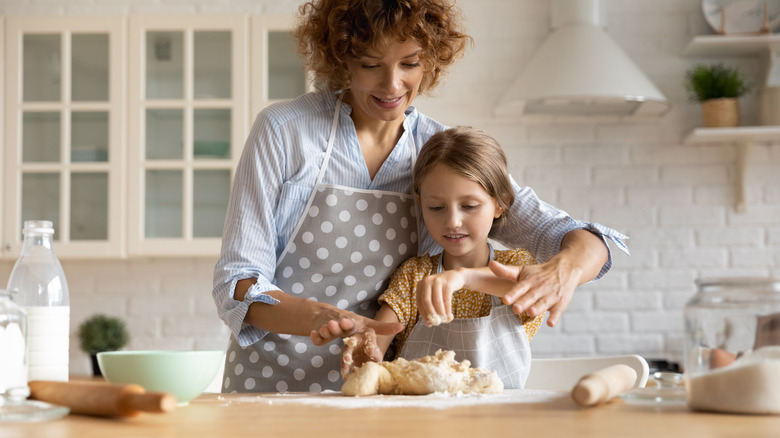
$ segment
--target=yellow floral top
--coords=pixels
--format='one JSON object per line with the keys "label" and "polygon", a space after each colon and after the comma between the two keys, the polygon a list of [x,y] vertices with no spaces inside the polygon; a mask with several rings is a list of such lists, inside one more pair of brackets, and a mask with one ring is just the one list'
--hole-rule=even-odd
{"label": "yellow floral top", "polygon": [[[396,336],[397,351],[400,351],[418,319],[419,315],[416,305],[415,293],[416,285],[425,276],[436,273],[441,253],[433,256],[427,255],[412,258],[404,262],[393,274],[388,288],[379,298],[379,302],[388,304],[397,315],[400,321],[406,328]],[[482,317],[490,315],[492,305],[491,296],[484,293],[467,289],[462,289],[453,293],[452,302],[452,310],[454,318],[461,319]],[[494,260],[507,265],[529,265],[536,264],[535,258],[527,251],[523,249],[513,249],[511,250],[494,250]],[[542,324],[545,314],[532,318],[524,312],[518,316],[525,328],[529,341],[532,339]]]}

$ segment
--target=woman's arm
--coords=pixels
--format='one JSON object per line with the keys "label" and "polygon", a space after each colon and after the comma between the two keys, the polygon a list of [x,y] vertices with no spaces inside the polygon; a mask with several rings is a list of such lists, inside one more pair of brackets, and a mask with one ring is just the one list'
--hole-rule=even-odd
{"label": "woman's arm", "polygon": [[519,186],[512,180],[515,191],[515,201],[508,212],[507,221],[492,237],[510,248],[524,248],[533,253],[540,265],[504,268],[493,263],[494,272],[517,283],[512,292],[504,301],[514,305],[514,311],[520,314],[524,309],[529,316],[536,316],[549,310],[548,326],[554,326],[572,298],[575,287],[588,281],[600,278],[610,269],[612,262],[610,250],[606,243],[607,239],[612,240],[624,252],[629,253],[622,239],[628,238],[622,234],[599,224],[575,220],[565,212],[540,200],[531,188]]}
{"label": "woman's arm", "polygon": [[[276,299],[263,293],[278,288],[272,284],[277,259],[278,225],[286,219],[276,215],[277,209],[273,208],[282,190],[284,182],[283,164],[285,155],[284,146],[285,142],[275,121],[267,111],[263,111],[258,116],[248,137],[236,169],[224,225],[221,253],[214,270],[213,296],[219,315],[242,346],[250,345],[262,338],[266,332],[246,322],[246,314],[254,302],[263,302],[267,305],[275,305]],[[249,287],[255,285],[252,290],[247,294]]]}
{"label": "woman's arm", "polygon": [[[397,321],[386,323],[370,319],[348,311],[339,309],[331,305],[297,297],[276,290],[265,293],[279,302],[273,305],[260,302],[255,302],[249,305],[244,321],[264,331],[303,336],[311,336],[314,345],[323,345],[331,340],[350,335],[369,328],[375,331],[378,335],[387,336],[392,340],[393,336],[402,330],[403,326]],[[253,279],[244,279],[237,283],[235,295],[236,300],[242,301],[254,281]]]}

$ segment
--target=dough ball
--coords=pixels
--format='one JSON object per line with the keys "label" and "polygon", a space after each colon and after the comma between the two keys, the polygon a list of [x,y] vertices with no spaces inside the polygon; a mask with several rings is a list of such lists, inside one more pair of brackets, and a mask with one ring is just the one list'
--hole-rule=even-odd
{"label": "dough ball", "polygon": [[500,393],[503,389],[503,385],[496,372],[470,367],[470,361],[457,362],[454,358],[455,352],[439,350],[433,355],[410,361],[400,357],[394,361],[377,363],[369,362],[360,367],[347,377],[342,388],[342,395],[353,395],[394,394],[403,395],[423,395],[438,392],[461,393]]}
{"label": "dough ball", "polygon": [[359,368],[349,375],[342,387],[342,395],[359,396],[390,393],[394,385],[393,378],[387,369],[378,363],[372,362],[367,362]]}

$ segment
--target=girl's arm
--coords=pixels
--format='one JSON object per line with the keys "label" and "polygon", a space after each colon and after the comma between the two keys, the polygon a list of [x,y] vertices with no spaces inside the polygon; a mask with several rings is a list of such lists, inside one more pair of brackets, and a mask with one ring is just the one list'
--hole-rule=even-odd
{"label": "girl's arm", "polygon": [[499,277],[491,271],[489,267],[479,268],[459,268],[446,271],[424,277],[417,285],[415,294],[417,306],[422,321],[428,326],[438,325],[444,322],[449,322],[453,320],[452,307],[452,295],[455,291],[465,288],[478,291],[495,296],[502,297],[516,285],[516,280]]}

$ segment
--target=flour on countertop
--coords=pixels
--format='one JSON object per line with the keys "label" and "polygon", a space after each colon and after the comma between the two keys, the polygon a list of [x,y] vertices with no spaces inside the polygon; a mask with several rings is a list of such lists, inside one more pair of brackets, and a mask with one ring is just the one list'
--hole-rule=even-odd
{"label": "flour on countertop", "polygon": [[332,391],[325,391],[319,394],[301,393],[290,393],[268,394],[230,398],[219,396],[219,400],[228,403],[254,403],[270,405],[277,404],[296,404],[350,409],[369,408],[405,408],[412,407],[419,408],[442,409],[464,406],[498,404],[541,403],[557,401],[561,399],[569,399],[568,391],[548,390],[534,390],[512,389],[496,394],[464,394],[436,393],[418,396],[386,395],[377,395],[358,397],[343,396],[340,392]]}

